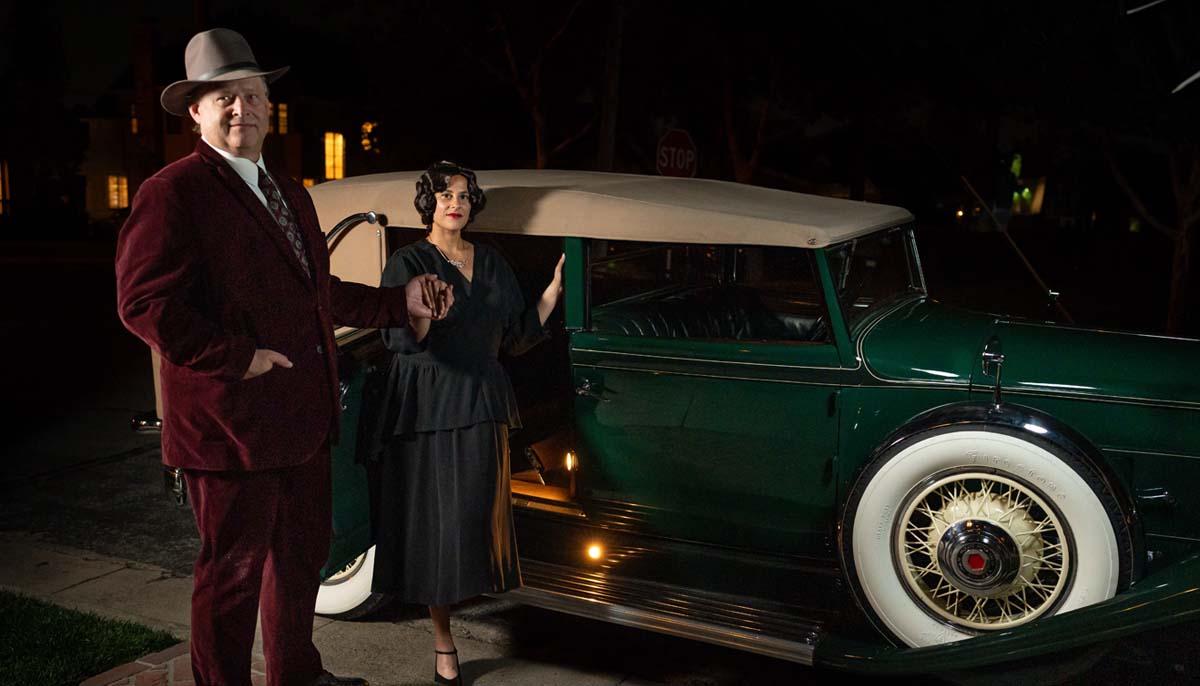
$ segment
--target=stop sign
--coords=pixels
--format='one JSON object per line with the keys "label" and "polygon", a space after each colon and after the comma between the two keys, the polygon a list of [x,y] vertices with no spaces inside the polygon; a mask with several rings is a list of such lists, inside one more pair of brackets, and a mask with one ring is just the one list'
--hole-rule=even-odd
{"label": "stop sign", "polygon": [[687,131],[679,129],[669,129],[660,139],[657,146],[656,163],[656,168],[659,174],[666,176],[685,177],[695,177],[698,170],[698,159],[696,147],[690,135]]}

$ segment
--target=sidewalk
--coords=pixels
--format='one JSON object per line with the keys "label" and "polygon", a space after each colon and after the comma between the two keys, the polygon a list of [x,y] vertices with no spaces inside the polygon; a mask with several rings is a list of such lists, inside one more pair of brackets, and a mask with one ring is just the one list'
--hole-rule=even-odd
{"label": "sidewalk", "polygon": [[[26,594],[63,606],[108,617],[129,620],[169,632],[183,640],[180,644],[83,681],[83,686],[192,686],[187,639],[189,635],[191,578],[178,576],[159,568],[48,543],[36,536],[17,532],[0,532],[0,589]],[[370,622],[341,622],[318,617],[314,621],[314,641],[322,653],[325,667],[336,674],[366,677],[373,686],[431,683],[432,641],[426,618]],[[511,606],[502,601],[485,601],[455,616],[454,628],[465,684],[502,686],[508,684],[594,686],[649,686],[647,682],[618,673],[589,673],[557,665],[520,659],[511,655],[516,641],[503,618],[495,616]],[[265,683],[261,647],[257,643],[251,680],[257,685]]]}
{"label": "sidewalk", "polygon": [[[187,639],[189,633],[191,579],[176,577],[162,569],[41,542],[35,537],[3,531],[0,536],[0,589],[36,597],[62,606],[111,618],[133,621],[168,632],[184,640],[175,646],[84,681],[84,686],[106,686],[113,684],[136,686],[192,685]],[[261,676],[256,683],[266,683]]]}

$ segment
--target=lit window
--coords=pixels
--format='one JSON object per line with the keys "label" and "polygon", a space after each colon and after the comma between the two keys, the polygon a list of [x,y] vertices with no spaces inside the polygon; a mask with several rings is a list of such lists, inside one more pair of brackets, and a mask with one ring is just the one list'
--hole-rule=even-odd
{"label": "lit window", "polygon": [[303,178],[302,183],[304,187],[311,187],[315,186],[315,179],[311,178]]}
{"label": "lit window", "polygon": [[108,207],[111,209],[120,209],[128,207],[128,182],[127,177],[111,175],[107,177],[108,183]]}
{"label": "lit window", "polygon": [[325,150],[325,179],[340,179],[344,177],[344,137],[341,133],[326,132],[324,136]]}
{"label": "lit window", "polygon": [[131,105],[131,117],[130,121],[131,133],[135,135],[138,134],[139,123],[136,110],[136,105]]}
{"label": "lit window", "polygon": [[375,131],[378,127],[378,122],[364,122],[361,127],[361,146],[363,151],[379,153],[379,148],[377,138]]}
{"label": "lit window", "polygon": [[10,214],[11,210],[9,206],[11,199],[9,185],[9,171],[7,161],[0,161],[0,215]]}
{"label": "lit window", "polygon": [[277,125],[278,133],[285,134],[288,132],[288,105],[285,103],[280,103],[276,105],[277,118],[278,122]]}

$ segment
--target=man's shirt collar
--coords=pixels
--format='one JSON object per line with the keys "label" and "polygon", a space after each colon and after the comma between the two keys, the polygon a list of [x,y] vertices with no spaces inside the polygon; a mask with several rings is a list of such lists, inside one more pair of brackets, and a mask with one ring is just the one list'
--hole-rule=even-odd
{"label": "man's shirt collar", "polygon": [[201,139],[226,160],[238,175],[252,188],[257,189],[259,170],[267,171],[264,160],[264,156],[260,153],[257,163],[245,158],[235,156],[213,145],[202,136]]}

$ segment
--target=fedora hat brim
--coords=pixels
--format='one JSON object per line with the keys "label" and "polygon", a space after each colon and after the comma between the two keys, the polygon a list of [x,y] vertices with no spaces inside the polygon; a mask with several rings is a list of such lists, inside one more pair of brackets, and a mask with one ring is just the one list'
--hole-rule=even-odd
{"label": "fedora hat brim", "polygon": [[254,77],[263,77],[268,84],[273,82],[288,71],[290,67],[284,67],[273,70],[265,71],[255,65],[231,69],[209,77],[192,80],[183,80],[172,83],[163,90],[160,99],[161,106],[169,113],[180,116],[188,116],[188,97],[196,88],[218,83]]}

